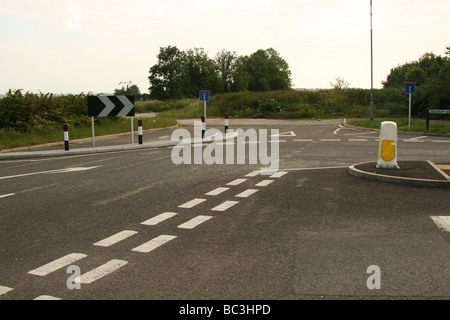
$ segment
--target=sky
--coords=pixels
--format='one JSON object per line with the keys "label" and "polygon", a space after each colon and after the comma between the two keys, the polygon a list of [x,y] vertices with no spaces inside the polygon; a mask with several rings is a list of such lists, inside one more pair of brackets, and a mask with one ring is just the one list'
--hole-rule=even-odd
{"label": "sky", "polygon": [[[112,93],[123,82],[131,82],[139,87],[142,93],[149,93],[149,68],[157,63],[157,56],[161,47],[175,46],[182,51],[202,47],[212,59],[222,49],[234,51],[240,56],[249,55],[260,49],[274,48],[289,63],[294,88],[329,88],[338,77],[346,80],[353,88],[371,88],[371,47],[370,0],[126,0],[0,0],[0,95],[11,89],[23,89],[30,92],[73,93]],[[446,46],[450,46],[450,0],[373,0],[373,87],[380,88],[392,68],[410,61],[416,61],[428,51],[444,57]]]}

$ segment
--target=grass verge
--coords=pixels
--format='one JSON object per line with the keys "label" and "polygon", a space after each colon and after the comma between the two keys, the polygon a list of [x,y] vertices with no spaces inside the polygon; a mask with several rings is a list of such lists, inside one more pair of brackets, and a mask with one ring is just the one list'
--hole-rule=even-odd
{"label": "grass verge", "polygon": [[363,120],[358,120],[350,121],[348,124],[361,127],[369,128],[380,129],[382,121],[392,121],[397,123],[397,127],[399,131],[414,132],[419,132],[439,134],[450,134],[450,126],[448,123],[435,121],[430,121],[429,130],[426,129],[426,121],[421,119],[411,119],[411,125],[409,129],[409,122],[408,118],[384,118],[386,119]]}
{"label": "grass verge", "polygon": [[[7,149],[17,147],[29,146],[54,142],[59,142],[64,141],[63,128],[49,128],[40,130],[35,129],[31,129],[25,132],[21,132],[14,130],[6,130],[0,131],[0,149]],[[104,120],[101,124],[95,124],[95,135],[99,136],[112,134],[129,132],[131,129],[131,123],[130,119],[124,118],[113,121]],[[162,117],[157,117],[153,118],[143,118],[142,121],[143,129],[149,129],[167,127],[176,125],[177,123],[175,118]],[[87,138],[92,136],[92,131],[91,126],[69,127],[69,136],[71,140],[76,139]],[[135,117],[134,122],[134,130],[137,131],[137,120]]]}

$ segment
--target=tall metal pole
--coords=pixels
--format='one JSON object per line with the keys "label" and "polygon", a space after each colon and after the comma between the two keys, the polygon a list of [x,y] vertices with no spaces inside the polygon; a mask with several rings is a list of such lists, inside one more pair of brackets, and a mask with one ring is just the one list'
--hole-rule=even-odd
{"label": "tall metal pole", "polygon": [[374,116],[374,111],[373,92],[373,45],[372,26],[372,0],[370,0],[370,27],[371,55],[371,93],[370,112],[370,119],[373,120]]}

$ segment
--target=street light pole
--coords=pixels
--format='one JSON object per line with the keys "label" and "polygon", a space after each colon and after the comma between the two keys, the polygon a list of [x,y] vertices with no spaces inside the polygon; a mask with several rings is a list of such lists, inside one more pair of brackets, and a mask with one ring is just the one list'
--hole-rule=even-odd
{"label": "street light pole", "polygon": [[372,26],[372,0],[370,0],[370,31],[371,51],[371,93],[370,112],[370,119],[373,120],[374,115],[374,111],[373,92],[373,45]]}

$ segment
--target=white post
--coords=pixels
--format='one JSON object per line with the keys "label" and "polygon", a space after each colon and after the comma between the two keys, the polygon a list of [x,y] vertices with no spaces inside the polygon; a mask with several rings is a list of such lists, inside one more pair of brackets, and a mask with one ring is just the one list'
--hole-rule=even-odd
{"label": "white post", "polygon": [[92,121],[91,119],[92,133],[92,147],[95,147],[95,137],[94,122],[94,117],[91,117]]}
{"label": "white post", "polygon": [[134,124],[133,119],[134,121],[134,117],[131,117],[131,144],[134,144]]}
{"label": "white post", "polygon": [[204,113],[205,123],[204,121],[205,125],[205,131],[206,129],[206,99],[204,102]]}
{"label": "white post", "polygon": [[412,95],[413,94],[409,93],[409,121],[408,130],[410,130],[411,122],[411,99]]}

